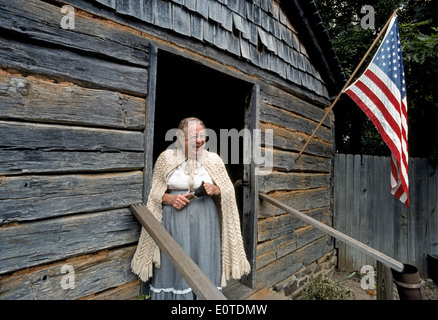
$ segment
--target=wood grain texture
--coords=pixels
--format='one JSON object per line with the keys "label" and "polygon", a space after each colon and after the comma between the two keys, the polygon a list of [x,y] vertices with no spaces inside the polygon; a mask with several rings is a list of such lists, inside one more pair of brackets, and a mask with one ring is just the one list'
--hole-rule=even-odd
{"label": "wood grain texture", "polygon": [[[139,280],[130,270],[130,262],[136,248],[134,245],[113,250],[105,250],[68,259],[62,261],[25,269],[10,275],[0,276],[0,299],[5,300],[70,300],[85,297],[90,300],[101,299],[110,299],[117,300],[136,299],[139,293]],[[61,285],[61,281],[69,277],[74,277],[74,282],[68,283],[74,285],[74,289]],[[68,274],[62,267],[67,266],[72,268],[73,274]]]}
{"label": "wood grain texture", "polygon": [[[295,132],[301,132],[306,134],[311,135],[318,124],[317,122],[304,118],[293,113],[270,105],[262,102],[260,113],[260,120],[264,122],[272,123],[279,126],[283,127],[291,131]],[[331,130],[326,127],[320,127],[320,129],[316,132],[315,136],[323,140],[331,142],[332,138]]]}
{"label": "wood grain texture", "polygon": [[301,248],[290,253],[261,268],[257,271],[256,286],[258,288],[267,287],[271,287],[277,283],[292,275],[307,265],[323,256],[333,248],[333,246],[329,241],[330,236],[323,236],[318,239],[309,243]]}
{"label": "wood grain texture", "polygon": [[325,187],[329,184],[329,174],[307,173],[289,173],[273,172],[268,175],[259,176],[259,191],[265,193],[277,190],[297,190],[312,189],[316,188]]}
{"label": "wood grain texture", "polygon": [[4,177],[0,179],[0,224],[50,218],[62,215],[69,215],[74,213],[87,212],[115,208],[126,207],[141,200],[143,175],[141,171],[122,173],[88,174],[66,175],[31,175]]}
{"label": "wood grain texture", "polygon": [[91,151],[108,152],[131,151],[143,151],[143,134],[142,132],[82,127],[78,127],[50,124],[38,124],[21,122],[3,121],[0,120],[0,135],[2,138],[1,149],[6,150],[17,150],[21,149],[53,151]]}
{"label": "wood grain texture", "polygon": [[55,46],[61,46],[70,48],[76,51],[83,51],[84,53],[97,55],[107,60],[118,60],[123,64],[135,64],[144,67],[148,67],[149,60],[148,55],[148,42],[137,32],[132,29],[120,26],[116,27],[113,23],[103,20],[79,10],[75,10],[75,25],[73,30],[63,29],[60,21],[66,16],[61,11],[62,4],[49,3],[42,1],[10,0],[3,0],[0,9],[0,18],[4,32],[11,32],[34,41],[43,41]]}
{"label": "wood grain texture", "polygon": [[118,92],[126,93],[136,96],[145,97],[147,93],[147,80],[148,76],[147,69],[129,65],[124,65],[111,61],[103,60],[98,57],[86,55],[63,48],[42,46],[37,44],[21,42],[10,38],[0,38],[0,66],[5,70],[12,72],[20,72],[26,74],[31,73],[46,77],[53,80],[71,82],[85,87],[92,88],[109,89]]}
{"label": "wood grain texture", "polygon": [[140,152],[94,152],[72,151],[55,151],[33,150],[0,150],[0,175],[8,175],[52,173],[64,174],[75,173],[89,173],[142,170],[144,164],[144,153]]}
{"label": "wood grain texture", "polygon": [[0,274],[6,273],[34,266],[45,264],[72,257],[105,249],[137,242],[139,236],[140,226],[127,208],[123,209],[76,215],[71,215],[55,219],[50,219],[29,223],[24,223],[0,228],[0,245],[2,249],[0,253]]}
{"label": "wood grain texture", "polygon": [[145,100],[113,91],[90,89],[71,84],[59,84],[35,78],[12,76],[0,73],[0,117],[4,119],[18,119],[28,121],[50,123],[84,125],[88,126],[140,130],[145,127]]}
{"label": "wood grain texture", "polygon": [[[274,149],[272,151],[273,169],[281,171],[294,171],[305,172],[326,173],[330,172],[330,159],[327,158],[308,155],[301,155],[298,159],[298,153],[281,150]],[[267,149],[262,149],[262,153],[263,155]]]}
{"label": "wood grain texture", "polygon": [[[265,130],[272,129],[273,137],[273,147],[286,151],[299,152],[305,144],[309,136],[300,132],[294,132],[278,126],[262,122],[260,124],[260,128],[262,131],[262,142],[264,142],[264,138]],[[333,148],[332,143],[318,139],[312,139],[306,149],[306,154],[324,157],[330,158],[333,152]]]}
{"label": "wood grain texture", "polygon": [[[307,190],[303,190],[275,192],[269,194],[270,196],[283,203],[302,211],[325,207],[325,208],[329,208],[329,189],[325,187],[326,188],[320,188]],[[286,212],[277,207],[266,202],[262,201],[259,207],[259,219],[261,218],[273,216],[280,215]]]}

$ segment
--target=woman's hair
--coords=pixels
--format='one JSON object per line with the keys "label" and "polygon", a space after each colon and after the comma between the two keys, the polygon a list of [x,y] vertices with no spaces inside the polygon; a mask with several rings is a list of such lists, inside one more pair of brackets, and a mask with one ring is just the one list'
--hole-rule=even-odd
{"label": "woman's hair", "polygon": [[199,119],[195,117],[189,117],[180,121],[178,128],[179,130],[183,131],[186,136],[189,124],[193,125],[192,124],[192,122],[196,125],[200,125],[204,127],[205,129],[205,126],[203,122]]}
{"label": "woman's hair", "polygon": [[184,147],[184,139],[185,139],[188,132],[189,124],[190,126],[197,125],[201,125],[204,129],[206,128],[203,122],[199,119],[195,117],[189,117],[180,121],[176,135],[177,137],[177,147],[180,149]]}
{"label": "woman's hair", "polygon": [[[178,128],[177,135],[177,140],[180,148],[184,148],[184,140],[186,135],[188,135],[188,131],[189,125],[191,126],[196,125],[194,126],[201,125],[204,129],[206,128],[203,122],[199,119],[195,117],[189,117],[180,121]],[[190,192],[193,186],[194,182],[194,177],[198,172],[198,164],[196,159],[187,159],[187,161],[184,172],[190,177],[189,183],[188,192]]]}

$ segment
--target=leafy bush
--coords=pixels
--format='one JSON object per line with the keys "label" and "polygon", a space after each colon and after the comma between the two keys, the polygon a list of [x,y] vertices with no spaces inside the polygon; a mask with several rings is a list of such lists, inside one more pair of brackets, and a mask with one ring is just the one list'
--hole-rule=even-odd
{"label": "leafy bush", "polygon": [[304,289],[300,299],[305,300],[349,300],[354,298],[354,294],[352,291],[345,289],[334,283],[328,279],[316,278],[309,283]]}

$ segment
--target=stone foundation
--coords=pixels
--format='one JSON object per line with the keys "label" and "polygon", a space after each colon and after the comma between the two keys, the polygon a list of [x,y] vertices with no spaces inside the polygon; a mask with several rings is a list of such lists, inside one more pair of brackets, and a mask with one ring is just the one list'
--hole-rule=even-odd
{"label": "stone foundation", "polygon": [[274,286],[273,289],[278,292],[290,297],[290,298],[294,298],[300,294],[304,288],[304,286],[312,280],[319,277],[326,276],[330,276],[333,272],[337,264],[336,250],[332,250],[327,254],[306,266],[301,269],[293,275],[282,281]]}

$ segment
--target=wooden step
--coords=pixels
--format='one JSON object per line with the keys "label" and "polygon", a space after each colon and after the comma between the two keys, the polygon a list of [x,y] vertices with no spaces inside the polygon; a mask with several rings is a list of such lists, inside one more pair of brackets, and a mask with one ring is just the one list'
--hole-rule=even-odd
{"label": "wooden step", "polygon": [[289,298],[271,289],[265,288],[263,288],[245,299],[246,300],[289,300]]}
{"label": "wooden step", "polygon": [[265,288],[259,288],[253,289],[246,286],[235,280],[228,281],[227,287],[223,288],[223,293],[227,299],[232,300],[289,300],[289,298],[271,289]]}

